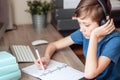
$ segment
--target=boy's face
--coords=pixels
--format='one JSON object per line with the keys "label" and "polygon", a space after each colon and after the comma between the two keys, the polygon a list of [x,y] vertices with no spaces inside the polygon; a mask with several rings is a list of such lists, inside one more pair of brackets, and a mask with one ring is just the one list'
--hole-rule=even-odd
{"label": "boy's face", "polygon": [[80,30],[85,38],[89,39],[92,31],[100,25],[96,22],[94,21],[93,21],[89,18],[83,18],[85,19],[77,18],[80,28]]}

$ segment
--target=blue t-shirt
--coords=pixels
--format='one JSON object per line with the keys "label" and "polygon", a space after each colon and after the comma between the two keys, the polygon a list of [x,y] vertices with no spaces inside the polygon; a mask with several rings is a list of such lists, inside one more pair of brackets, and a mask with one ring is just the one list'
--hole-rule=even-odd
{"label": "blue t-shirt", "polygon": [[[96,77],[96,80],[120,80],[120,32],[116,30],[114,30],[114,31],[101,40],[98,44],[97,51],[97,57],[99,58],[101,56],[105,56],[109,58],[110,60],[111,58],[111,61],[107,68],[99,75]],[[77,44],[82,44],[83,46],[83,52],[85,57],[86,57],[88,48],[89,40],[90,39],[86,39],[82,34],[80,31],[81,30],[78,30],[76,31],[70,35],[72,40]]]}

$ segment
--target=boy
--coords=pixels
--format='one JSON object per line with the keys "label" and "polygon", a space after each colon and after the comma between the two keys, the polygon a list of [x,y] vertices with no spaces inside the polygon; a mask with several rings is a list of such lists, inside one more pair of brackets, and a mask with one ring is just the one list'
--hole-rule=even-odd
{"label": "boy", "polygon": [[[69,36],[55,42],[50,43],[47,48],[45,54],[43,58],[41,59],[43,63],[45,68],[46,68],[49,62],[51,57],[56,50],[64,48],[69,46],[73,44],[81,44],[83,45],[83,49],[84,55],[86,59],[85,65],[85,69],[84,74],[85,74],[85,78],[89,79],[93,79],[94,78],[97,80],[116,80],[120,79],[120,73],[119,75],[120,69],[120,34],[115,28],[113,21],[113,19],[109,19],[104,25],[100,25],[100,22],[104,14],[104,12],[101,6],[97,0],[81,0],[77,8],[76,9],[75,15],[78,22],[80,26],[80,29],[76,31]],[[111,5],[109,0],[105,0],[108,2],[106,3],[109,9],[110,12],[111,10]],[[38,58],[35,63],[40,67],[40,61]],[[68,75],[69,77],[69,74]]]}

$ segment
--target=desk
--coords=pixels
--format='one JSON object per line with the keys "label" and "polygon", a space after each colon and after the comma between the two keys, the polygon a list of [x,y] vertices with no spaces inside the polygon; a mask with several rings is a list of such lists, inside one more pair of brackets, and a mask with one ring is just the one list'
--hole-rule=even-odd
{"label": "desk", "polygon": [[[44,39],[50,42],[56,41],[57,40],[63,38],[54,27],[50,24],[47,24],[49,25],[44,29],[39,30],[35,30],[32,26],[28,25],[29,26],[20,26],[16,28],[18,29],[10,31],[9,31],[5,33],[3,38],[1,40],[0,45],[0,49],[3,49],[9,51],[9,45],[13,43],[17,43],[15,42],[20,43],[28,44],[30,45],[32,41],[39,39]],[[53,59],[58,61],[63,62],[78,70],[82,71],[84,70],[84,66],[83,64],[75,54],[68,46],[67,48],[57,51],[55,55],[52,57]],[[22,72],[22,76],[20,80],[38,80],[38,79],[26,74]],[[37,46],[42,57],[44,54],[45,50],[47,46],[48,45],[39,45],[41,46]],[[30,65],[34,63],[19,63],[20,70],[22,68]]]}

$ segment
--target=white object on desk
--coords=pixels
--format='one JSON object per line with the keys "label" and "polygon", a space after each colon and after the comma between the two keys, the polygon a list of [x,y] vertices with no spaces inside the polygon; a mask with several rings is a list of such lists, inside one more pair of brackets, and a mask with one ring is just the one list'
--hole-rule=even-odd
{"label": "white object on desk", "polygon": [[23,67],[22,71],[28,74],[41,79],[44,80],[78,80],[84,77],[84,73],[75,69],[71,67],[66,64],[52,60],[51,60],[46,70],[45,71],[41,70],[38,70],[38,69],[35,64],[24,68]]}
{"label": "white object on desk", "polygon": [[49,42],[45,40],[36,40],[32,42],[32,45],[37,46],[37,45],[46,44]]}

